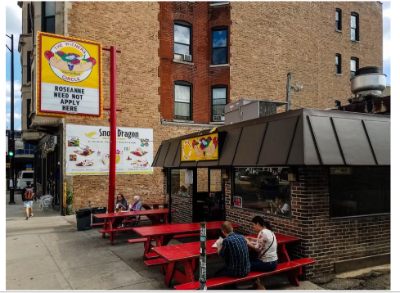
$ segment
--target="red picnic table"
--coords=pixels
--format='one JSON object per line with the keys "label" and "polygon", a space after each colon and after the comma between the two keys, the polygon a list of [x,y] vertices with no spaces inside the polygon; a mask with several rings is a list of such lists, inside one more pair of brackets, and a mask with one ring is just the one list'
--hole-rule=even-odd
{"label": "red picnic table", "polygon": [[[159,256],[155,253],[151,251],[152,247],[152,241],[155,241],[156,247],[165,245],[175,236],[184,235],[193,236],[200,232],[200,223],[178,223],[174,224],[170,224],[153,226],[139,227],[135,227],[131,229],[141,236],[147,238],[147,239],[144,245],[144,258],[146,259],[155,258]],[[224,221],[214,221],[210,222],[206,222],[206,227],[208,232],[212,232],[210,234],[217,232],[221,229],[221,226]],[[232,225],[236,228],[238,227],[237,223]],[[208,235],[208,237],[215,236],[213,235]],[[197,233],[195,234],[189,234],[191,233]]]}
{"label": "red picnic table", "polygon": [[104,239],[106,233],[110,235],[110,240],[113,245],[114,238],[114,234],[119,231],[132,231],[132,227],[114,227],[114,223],[116,219],[124,218],[123,219],[132,217],[141,216],[147,216],[151,220],[153,224],[159,224],[161,216],[163,219],[163,223],[168,223],[168,217],[169,209],[164,208],[162,209],[158,209],[144,210],[119,212],[111,213],[96,214],[93,216],[99,219],[104,219],[104,226],[102,230],[99,231],[103,234],[102,235]]}
{"label": "red picnic table", "polygon": [[[172,279],[177,283],[181,284],[195,281],[194,273],[198,264],[198,260],[200,252],[200,242],[191,242],[191,243],[154,247],[153,251],[167,261],[164,265],[165,273],[165,282],[166,286],[170,286]],[[299,238],[278,233],[275,233],[278,245],[279,261],[284,262],[291,261],[287,250],[286,245],[300,240]],[[217,255],[217,248],[212,247],[216,240],[206,240],[206,252],[207,256]],[[184,269],[184,273],[177,269],[178,262],[182,264]]]}

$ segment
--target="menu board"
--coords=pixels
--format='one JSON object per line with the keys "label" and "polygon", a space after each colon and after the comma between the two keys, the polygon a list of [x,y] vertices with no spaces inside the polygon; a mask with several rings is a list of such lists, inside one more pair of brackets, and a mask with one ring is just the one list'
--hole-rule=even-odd
{"label": "menu board", "polygon": [[[108,174],[109,170],[109,142],[110,132],[109,127],[66,124],[66,175],[101,175]],[[154,169],[151,167],[153,160],[153,129],[145,128],[133,128],[117,127],[116,173],[121,174],[152,174]]]}

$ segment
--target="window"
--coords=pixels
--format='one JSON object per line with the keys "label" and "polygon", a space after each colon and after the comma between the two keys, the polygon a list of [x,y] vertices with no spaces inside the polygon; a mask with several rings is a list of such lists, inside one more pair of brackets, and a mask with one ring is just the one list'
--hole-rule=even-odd
{"label": "window", "polygon": [[336,28],[337,31],[341,31],[342,29],[342,10],[340,8],[336,8],[335,14]]}
{"label": "window", "polygon": [[55,19],[56,3],[54,2],[42,2],[42,31],[51,33],[55,33]]}
{"label": "window", "polygon": [[192,101],[192,87],[190,83],[184,82],[175,82],[174,93],[174,105],[175,103],[174,110],[174,115],[175,119],[184,120],[192,120],[192,111],[191,107]]}
{"label": "window", "polygon": [[28,83],[31,82],[31,51],[28,51],[27,54],[26,58],[27,66],[26,75],[27,73],[27,81]]}
{"label": "window", "polygon": [[337,53],[335,57],[336,75],[337,74],[341,74],[342,72],[342,65],[341,54]]}
{"label": "window", "polygon": [[212,64],[228,64],[228,32],[227,28],[219,28],[217,29],[213,29],[212,32]]}
{"label": "window", "polygon": [[339,167],[341,168],[331,167],[330,170],[330,213],[332,217],[341,217],[373,214],[390,212],[390,167]]}
{"label": "window", "polygon": [[175,23],[174,26],[174,53],[176,54],[187,55],[191,55],[192,52],[191,41],[192,36],[191,27],[189,24]]}
{"label": "window", "polygon": [[264,168],[235,168],[234,183],[234,193],[232,205],[241,208],[246,208],[256,210],[265,214],[287,216],[291,216],[291,188],[288,176],[290,172],[290,168],[284,167],[268,167]]}
{"label": "window", "polygon": [[32,15],[31,6],[33,5],[29,4],[28,5],[27,12],[28,16],[27,21],[27,33],[32,33]]}
{"label": "window", "polygon": [[359,17],[358,13],[354,12],[352,12],[351,15],[350,29],[351,33],[351,40],[354,41],[359,41]]}
{"label": "window", "polygon": [[351,57],[350,64],[350,69],[351,77],[354,77],[356,72],[359,68],[359,59],[356,57]]}
{"label": "window", "polygon": [[224,108],[227,102],[227,87],[225,86],[216,86],[212,88],[212,121],[217,122],[225,121],[224,120]]}
{"label": "window", "polygon": [[214,1],[213,2],[209,2],[210,4],[208,5],[212,6],[216,6],[227,5],[229,4],[229,1]]}

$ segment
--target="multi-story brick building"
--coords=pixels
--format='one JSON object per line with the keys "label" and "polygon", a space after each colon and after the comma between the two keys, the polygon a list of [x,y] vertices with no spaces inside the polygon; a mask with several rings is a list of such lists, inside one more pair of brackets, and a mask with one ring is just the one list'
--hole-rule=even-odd
{"label": "multi-story brick building", "polygon": [[[51,176],[55,177],[58,193],[56,205],[62,207],[62,196],[65,192],[64,182],[74,191],[74,208],[86,207],[90,201],[93,206],[105,206],[107,199],[108,176],[103,175],[65,176],[65,126],[70,123],[88,125],[108,126],[108,111],[101,119],[76,117],[54,118],[36,115],[35,84],[36,80],[35,61],[36,35],[38,31],[43,31],[97,41],[106,47],[113,45],[122,51],[118,56],[118,126],[150,128],[154,130],[154,151],[166,139],[206,128],[212,128],[223,123],[223,105],[240,98],[265,99],[285,102],[287,77],[290,72],[292,76],[292,83],[300,85],[301,91],[292,93],[292,109],[306,107],[323,109],[333,107],[335,100],[345,101],[350,95],[350,75],[358,66],[373,65],[382,66],[382,11],[380,2],[151,2],[18,2],[22,9],[23,21],[19,47],[21,53],[23,114],[22,119],[23,139],[39,145],[36,157],[36,170],[40,170],[37,182],[38,192],[46,193],[47,181]],[[117,190],[127,194],[129,199],[136,193],[146,199],[163,197],[163,172],[156,167],[151,175],[117,175]],[[103,52],[103,73],[104,107],[109,107],[109,57],[107,52]]]}

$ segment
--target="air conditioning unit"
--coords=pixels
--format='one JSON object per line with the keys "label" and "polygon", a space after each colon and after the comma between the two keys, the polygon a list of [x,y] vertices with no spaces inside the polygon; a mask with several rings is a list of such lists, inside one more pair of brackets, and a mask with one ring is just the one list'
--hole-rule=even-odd
{"label": "air conditioning unit", "polygon": [[174,60],[181,61],[192,62],[192,55],[182,54],[175,53],[174,56]]}
{"label": "air conditioning unit", "polygon": [[213,121],[216,122],[223,122],[225,119],[226,118],[222,115],[213,115]]}
{"label": "air conditioning unit", "polygon": [[188,62],[192,62],[192,55],[188,55],[184,54],[183,56],[183,60]]}

